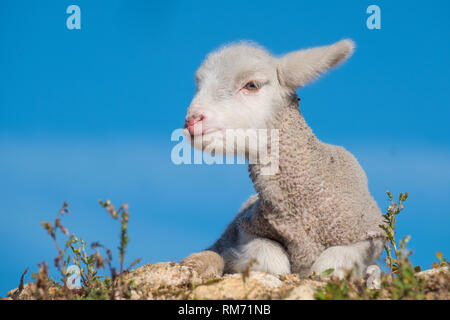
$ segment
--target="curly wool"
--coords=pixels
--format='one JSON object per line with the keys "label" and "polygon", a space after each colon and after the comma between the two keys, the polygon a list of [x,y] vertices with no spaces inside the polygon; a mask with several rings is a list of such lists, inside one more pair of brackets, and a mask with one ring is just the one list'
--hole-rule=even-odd
{"label": "curly wool", "polygon": [[282,244],[289,256],[292,271],[307,276],[312,264],[326,248],[385,236],[379,226],[384,221],[381,212],[369,191],[366,175],[354,156],[342,147],[323,143],[315,136],[304,120],[296,102],[280,110],[273,118],[272,127],[280,130],[279,171],[276,175],[261,175],[261,165],[249,165],[249,170],[257,195],[250,198],[219,240],[210,248],[220,254],[238,240],[239,228],[257,236],[271,239]]}

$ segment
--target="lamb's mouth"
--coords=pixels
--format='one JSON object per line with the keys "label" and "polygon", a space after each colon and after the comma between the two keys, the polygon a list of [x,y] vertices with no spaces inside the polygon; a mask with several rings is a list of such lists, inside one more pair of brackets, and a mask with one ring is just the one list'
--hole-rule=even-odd
{"label": "lamb's mouth", "polygon": [[223,132],[223,129],[215,128],[213,129],[208,129],[204,131],[199,134],[190,134],[191,138],[196,139],[194,138],[202,137],[202,139],[208,138],[209,137],[216,133]]}

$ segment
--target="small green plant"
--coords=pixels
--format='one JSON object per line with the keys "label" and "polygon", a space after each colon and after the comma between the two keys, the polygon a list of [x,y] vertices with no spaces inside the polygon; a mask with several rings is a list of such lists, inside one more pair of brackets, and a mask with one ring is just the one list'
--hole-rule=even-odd
{"label": "small green plant", "polygon": [[322,272],[320,276],[322,277],[326,277],[331,275],[334,271],[334,269],[332,268],[330,268]]}
{"label": "small green plant", "polygon": [[251,268],[253,265],[258,263],[258,260],[255,258],[254,258],[249,261],[244,269],[240,271],[244,285],[245,285],[247,279],[249,278],[250,274]]}
{"label": "small green plant", "polygon": [[343,280],[333,276],[329,279],[323,288],[318,288],[315,293],[315,299],[320,300],[346,300],[353,299],[351,300],[359,299],[357,300],[377,299],[380,295],[380,291],[376,290],[372,290],[368,289],[364,280],[362,279],[352,279],[352,272],[347,272]]}
{"label": "small green plant", "polygon": [[136,259],[130,264],[126,270],[123,269],[124,262],[124,258],[126,250],[126,246],[129,244],[128,227],[129,215],[128,208],[128,204],[123,205],[116,211],[114,207],[109,200],[105,202],[100,200],[99,203],[105,208],[112,218],[119,221],[121,225],[120,240],[119,252],[120,266],[120,270],[119,274],[121,274],[125,271],[129,271],[129,269],[139,263],[141,259],[140,258]]}
{"label": "small green plant", "polygon": [[246,291],[245,293],[245,297],[247,300],[248,294],[246,287],[246,281],[250,276],[250,274],[252,266],[258,263],[258,261],[256,258],[252,258],[247,264],[245,268],[242,269],[244,270],[240,270],[241,278],[242,276],[243,285]]}
{"label": "small green plant", "polygon": [[347,279],[343,280],[337,279],[339,278],[332,277],[326,284],[324,288],[318,288],[315,294],[315,299],[320,300],[344,300],[350,298],[350,292],[348,284],[350,283]]}
{"label": "small green plant", "polygon": [[433,262],[432,264],[432,268],[439,268],[447,266],[450,266],[450,262],[445,258],[443,257],[443,253],[438,251],[437,253],[436,251],[436,256],[438,260],[438,262],[437,263]]}
{"label": "small green plant", "polygon": [[[386,243],[385,247],[386,255],[386,263],[390,270],[390,274],[381,274],[381,288],[371,290],[367,288],[364,280],[360,279],[352,279],[349,272],[342,280],[332,276],[323,288],[320,288],[316,291],[315,298],[323,300],[352,299],[420,299],[431,298],[448,294],[438,285],[432,281],[428,282],[422,277],[417,277],[416,274],[421,269],[418,267],[413,267],[409,260],[409,254],[405,249],[411,237],[406,237],[399,241],[396,240],[396,220],[398,215],[404,208],[404,203],[408,197],[408,193],[400,194],[398,202],[394,202],[392,194],[387,190],[388,199],[390,204],[384,217],[385,224],[379,226],[385,231],[386,237]],[[448,264],[441,254],[437,254],[439,262],[436,266],[440,266]],[[449,276],[448,274],[442,274],[435,282],[440,282],[446,283]]]}
{"label": "small green plant", "polygon": [[425,299],[425,294],[426,284],[423,278],[416,277],[416,272],[410,262],[406,259],[402,258],[399,263],[397,272],[396,276],[392,277],[385,277],[382,283],[382,288],[388,293],[390,298],[395,300],[406,299]]}
{"label": "small green plant", "polygon": [[[33,296],[37,299],[115,299],[119,297],[130,297],[135,284],[123,281],[122,276],[128,272],[130,268],[139,263],[141,259],[136,259],[125,269],[124,264],[126,249],[129,242],[128,229],[129,214],[128,205],[124,204],[117,211],[109,200],[105,202],[99,200],[100,204],[105,208],[111,217],[119,221],[121,226],[119,252],[119,273],[112,263],[113,256],[111,250],[107,248],[98,242],[94,242],[89,246],[93,252],[88,253],[86,241],[68,232],[67,228],[62,225],[61,220],[62,216],[69,214],[68,203],[65,202],[59,211],[53,223],[42,221],[42,226],[52,238],[58,253],[54,260],[54,264],[61,276],[61,282],[53,281],[49,275],[47,262],[40,263],[38,272],[32,274],[35,281],[33,288]],[[71,262],[79,269],[81,287],[73,290],[75,277],[72,272],[67,271]],[[18,298],[23,290],[23,278],[28,268],[22,276],[18,290],[13,294],[13,298]],[[58,230],[67,237],[64,247],[60,246],[57,236]],[[104,276],[99,274],[100,269],[105,269],[107,265],[110,275]],[[106,254],[106,258],[102,257],[101,250]]]}
{"label": "small green plant", "polygon": [[[67,282],[68,274],[66,270],[67,262],[65,259],[65,255],[67,250],[70,245],[70,241],[66,241],[65,247],[61,248],[57,239],[58,228],[62,234],[68,236],[68,229],[61,224],[61,218],[65,215],[69,214],[68,203],[64,202],[62,206],[58,212],[53,224],[50,222],[41,221],[41,225],[48,233],[52,239],[57,250],[58,254],[54,259],[54,264],[61,276],[63,294],[71,297],[71,292],[68,287]],[[48,274],[48,266],[46,262],[38,264],[39,268],[38,273],[31,274],[36,281],[37,286],[41,289],[43,298],[47,300],[48,296],[49,283],[51,280]]]}
{"label": "small green plant", "polygon": [[419,266],[413,267],[409,260],[409,254],[406,250],[406,246],[410,240],[410,236],[407,236],[397,242],[396,239],[396,219],[398,215],[404,208],[404,203],[408,197],[408,193],[400,194],[396,204],[391,193],[387,191],[388,198],[390,204],[384,217],[385,224],[379,225],[385,232],[387,241],[384,247],[386,254],[386,263],[390,270],[391,276],[390,281],[384,283],[384,287],[388,289],[393,299],[399,299],[410,298],[423,299],[424,295],[423,290],[423,279],[416,278],[415,273],[421,270]]}
{"label": "small green plant", "polygon": [[406,237],[401,240],[397,244],[396,237],[396,230],[395,232],[396,224],[396,220],[397,216],[404,208],[403,202],[408,198],[408,193],[400,193],[398,203],[395,202],[391,193],[387,191],[388,198],[390,202],[387,212],[384,216],[384,222],[386,223],[379,226],[384,230],[386,237],[387,241],[384,247],[386,254],[386,263],[390,270],[392,276],[400,271],[400,265],[404,260],[404,250],[406,246],[410,239],[410,237]]}

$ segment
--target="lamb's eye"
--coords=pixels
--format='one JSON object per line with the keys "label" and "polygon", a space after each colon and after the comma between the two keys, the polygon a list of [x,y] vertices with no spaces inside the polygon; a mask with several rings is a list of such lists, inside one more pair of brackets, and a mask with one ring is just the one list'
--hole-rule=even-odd
{"label": "lamb's eye", "polygon": [[260,87],[260,86],[257,82],[253,81],[251,81],[247,83],[244,87],[246,90],[253,91],[257,91]]}

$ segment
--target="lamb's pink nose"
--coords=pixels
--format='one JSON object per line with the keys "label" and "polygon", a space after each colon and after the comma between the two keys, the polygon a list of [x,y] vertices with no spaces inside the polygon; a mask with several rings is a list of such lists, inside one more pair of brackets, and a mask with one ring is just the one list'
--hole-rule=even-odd
{"label": "lamb's pink nose", "polygon": [[202,123],[201,123],[204,119],[205,118],[202,114],[200,117],[193,117],[185,120],[185,129],[186,127],[191,135],[200,134],[202,133]]}

